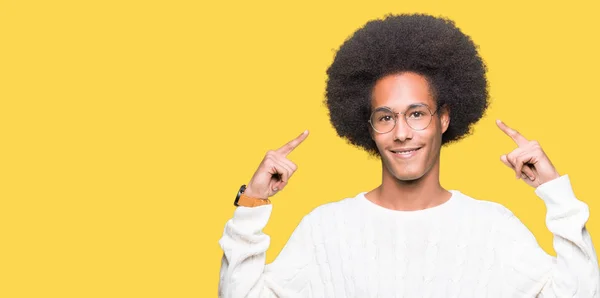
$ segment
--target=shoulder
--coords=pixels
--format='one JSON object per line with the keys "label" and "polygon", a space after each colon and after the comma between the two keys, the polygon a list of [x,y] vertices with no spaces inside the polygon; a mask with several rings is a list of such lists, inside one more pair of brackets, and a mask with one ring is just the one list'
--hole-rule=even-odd
{"label": "shoulder", "polygon": [[483,200],[478,200],[465,196],[475,207],[480,214],[476,216],[481,220],[478,222],[485,222],[490,229],[490,234],[496,239],[496,243],[501,246],[508,245],[515,245],[521,247],[533,247],[537,248],[539,246],[535,237],[529,228],[509,209],[500,203]]}
{"label": "shoulder", "polygon": [[355,213],[361,210],[362,201],[363,197],[363,193],[359,193],[352,197],[348,197],[335,201],[323,204],[313,209],[306,217],[307,220],[312,219],[312,220],[325,219],[331,220],[337,218],[351,216]]}
{"label": "shoulder", "polygon": [[465,216],[479,218],[490,223],[505,220],[514,217],[513,212],[505,206],[500,203],[483,199],[476,199],[468,195],[458,191],[456,191],[458,198],[458,208]]}

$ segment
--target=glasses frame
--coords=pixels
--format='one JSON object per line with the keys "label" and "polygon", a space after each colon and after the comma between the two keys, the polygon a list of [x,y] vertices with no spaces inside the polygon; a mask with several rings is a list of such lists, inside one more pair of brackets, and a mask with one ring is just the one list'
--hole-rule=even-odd
{"label": "glasses frame", "polygon": [[[395,112],[391,109],[387,107],[382,107],[378,108],[371,112],[368,122],[371,126],[374,131],[381,134],[389,133],[395,129],[400,114],[402,114],[404,119],[407,126],[416,131],[420,131],[424,130],[428,128],[434,115],[438,112],[441,107],[442,106],[438,106],[434,112],[432,112],[429,106],[425,104],[417,104],[409,106],[404,112]],[[429,112],[431,117],[428,124],[424,128],[420,129],[416,129],[411,126],[408,122],[406,114],[409,110],[416,107],[425,107]],[[381,132],[375,129],[374,125],[371,120],[374,113],[381,110],[387,110],[391,113],[395,115],[394,120],[394,125],[389,131],[385,132]]]}

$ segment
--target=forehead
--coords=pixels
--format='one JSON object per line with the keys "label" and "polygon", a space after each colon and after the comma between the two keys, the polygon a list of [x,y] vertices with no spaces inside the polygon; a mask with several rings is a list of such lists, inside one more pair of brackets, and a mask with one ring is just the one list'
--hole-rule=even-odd
{"label": "forehead", "polygon": [[426,104],[430,107],[435,107],[435,101],[431,92],[429,83],[425,77],[419,74],[408,72],[388,75],[378,80],[373,88],[371,104],[372,108],[386,106],[395,110],[402,110],[413,104]]}

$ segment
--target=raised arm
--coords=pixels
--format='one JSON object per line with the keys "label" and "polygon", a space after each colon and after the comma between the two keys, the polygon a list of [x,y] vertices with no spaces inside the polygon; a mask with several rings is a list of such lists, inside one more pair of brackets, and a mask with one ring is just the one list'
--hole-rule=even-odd
{"label": "raised arm", "polygon": [[529,185],[535,188],[535,192],[544,202],[547,208],[546,225],[554,237],[553,242],[556,257],[549,256],[542,250],[529,230],[511,213],[501,224],[501,230],[505,232],[501,239],[503,246],[502,253],[507,270],[506,281],[521,292],[542,297],[600,297],[600,274],[597,257],[591,238],[586,228],[586,224],[589,218],[589,207],[575,197],[568,175],[560,176],[537,141],[528,140],[515,130],[497,120],[498,127],[516,142],[518,148],[506,155],[501,156],[501,160]]}
{"label": "raised arm", "polygon": [[307,289],[308,281],[316,276],[314,257],[314,249],[312,245],[310,215],[305,217],[298,226],[277,258],[272,264],[265,265],[266,252],[270,243],[270,237],[262,232],[268,221],[273,207],[267,199],[283,189],[297,168],[287,157],[309,134],[306,130],[303,134],[276,150],[268,152],[251,179],[233,216],[226,224],[223,235],[219,242],[223,252],[219,286],[219,297],[227,298],[254,297],[294,297],[302,295]]}

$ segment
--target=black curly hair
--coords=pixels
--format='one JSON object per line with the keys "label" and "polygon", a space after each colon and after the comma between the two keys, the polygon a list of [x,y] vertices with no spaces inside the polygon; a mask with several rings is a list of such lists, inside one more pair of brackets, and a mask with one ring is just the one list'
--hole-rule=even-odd
{"label": "black curly hair", "polygon": [[377,80],[387,75],[405,72],[414,72],[424,76],[428,80],[438,106],[447,105],[451,114],[450,125],[442,137],[442,145],[456,141],[471,133],[471,126],[482,118],[489,104],[488,84],[486,77],[486,67],[471,38],[460,31],[450,19],[421,14],[403,14],[401,15],[388,15],[382,20],[371,20],[359,29],[342,44],[327,72],[326,98],[324,102],[329,110],[330,121],[340,137],[374,155],[379,155],[375,142],[371,138],[367,120],[371,113],[371,100],[372,90]]}

